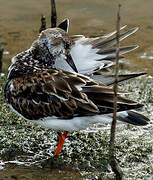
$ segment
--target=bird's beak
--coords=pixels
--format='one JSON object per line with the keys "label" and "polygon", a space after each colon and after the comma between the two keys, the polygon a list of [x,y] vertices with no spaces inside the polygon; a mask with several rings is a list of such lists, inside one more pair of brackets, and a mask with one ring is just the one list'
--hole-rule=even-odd
{"label": "bird's beak", "polygon": [[74,71],[78,73],[78,71],[71,56],[72,55],[68,54],[66,60],[67,62],[71,67]]}

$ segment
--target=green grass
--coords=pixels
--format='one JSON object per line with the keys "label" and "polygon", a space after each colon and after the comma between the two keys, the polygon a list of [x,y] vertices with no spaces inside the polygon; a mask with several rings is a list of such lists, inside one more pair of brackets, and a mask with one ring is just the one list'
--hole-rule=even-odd
{"label": "green grass", "polygon": [[[51,158],[56,147],[57,137],[56,132],[32,124],[25,121],[10,110],[5,103],[3,92],[6,79],[5,75],[4,77],[0,77],[0,160],[3,162],[17,160],[27,165],[35,163],[35,166],[45,165],[50,165],[52,169],[60,169],[65,170],[69,169],[73,170],[78,169],[83,179],[90,179],[103,177],[113,179],[113,177],[109,163],[109,143],[110,125],[101,125],[99,124],[89,128],[85,131],[76,132],[70,133],[65,143],[62,151],[59,157],[55,158]],[[131,125],[119,125],[117,129],[116,138],[116,153],[119,164],[123,170],[125,179],[149,179],[153,178],[153,149],[152,145],[153,133],[152,127],[153,123],[153,89],[152,91],[153,83],[153,78],[146,76],[130,80],[119,86],[123,89],[132,92],[132,94],[128,95],[130,98],[136,100],[145,105],[141,111],[144,114],[151,119],[151,123],[145,127],[135,127]],[[51,161],[47,161],[50,157]]]}

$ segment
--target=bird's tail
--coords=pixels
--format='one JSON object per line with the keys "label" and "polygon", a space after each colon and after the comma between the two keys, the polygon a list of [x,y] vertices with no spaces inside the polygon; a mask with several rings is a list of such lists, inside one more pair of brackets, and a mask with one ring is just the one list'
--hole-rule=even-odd
{"label": "bird's tail", "polygon": [[145,116],[134,111],[126,111],[122,112],[118,112],[117,115],[117,120],[127,123],[138,126],[144,126],[148,124],[150,120],[146,117]]}

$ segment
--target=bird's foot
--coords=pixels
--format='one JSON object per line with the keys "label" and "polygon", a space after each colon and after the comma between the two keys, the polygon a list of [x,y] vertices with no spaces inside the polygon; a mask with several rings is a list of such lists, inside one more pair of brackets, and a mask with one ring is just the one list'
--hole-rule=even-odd
{"label": "bird's foot", "polygon": [[58,133],[59,137],[58,145],[56,150],[54,154],[54,156],[59,155],[60,152],[63,146],[65,140],[69,132],[67,131],[63,132],[65,133]]}

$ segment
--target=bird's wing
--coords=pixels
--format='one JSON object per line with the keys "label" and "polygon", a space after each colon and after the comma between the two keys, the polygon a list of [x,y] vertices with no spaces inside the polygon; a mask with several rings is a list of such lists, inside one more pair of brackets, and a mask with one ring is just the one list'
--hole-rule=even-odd
{"label": "bird's wing", "polygon": [[[101,73],[100,71],[95,73],[90,77],[93,79],[97,81],[99,81],[108,86],[114,84],[115,80],[115,75],[105,75],[102,71]],[[131,79],[132,78],[138,77],[147,74],[145,73],[132,73],[130,74],[118,75],[118,82],[120,82]]]}
{"label": "bird's wing", "polygon": [[[116,37],[111,37],[116,33],[115,31],[111,33],[100,37],[92,38],[86,38],[83,36],[73,36],[72,39],[73,43],[71,48],[70,53],[76,66],[79,73],[86,75],[90,75],[99,70],[105,68],[109,67],[113,65],[114,65],[114,60],[116,57],[116,48],[112,48],[113,44],[114,46],[116,42]],[[125,57],[122,55],[137,48],[139,46],[132,46],[120,47],[120,58],[121,58]],[[124,39],[138,30],[138,28],[134,28],[127,31],[126,31],[120,35],[120,41]]]}
{"label": "bird's wing", "polygon": [[[81,116],[101,114],[105,114],[113,112],[113,99],[114,93],[112,89],[85,76],[79,74],[58,70],[53,69],[53,70],[44,71],[37,73],[18,78],[15,78],[9,81],[8,82],[5,89],[5,94],[7,103],[11,105],[15,111],[16,111],[26,119],[36,120],[42,118],[50,116],[54,116],[65,119],[73,118],[75,116]],[[122,97],[118,95],[118,111],[122,111],[141,107],[142,105],[136,102]],[[119,91],[117,94],[122,94],[126,92]]]}

